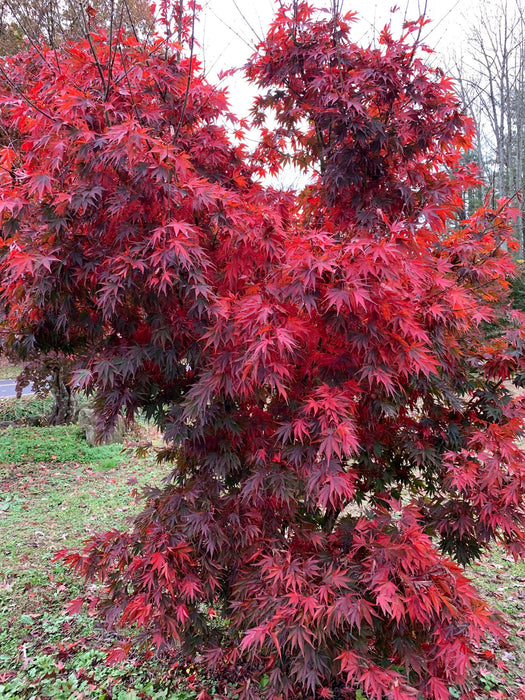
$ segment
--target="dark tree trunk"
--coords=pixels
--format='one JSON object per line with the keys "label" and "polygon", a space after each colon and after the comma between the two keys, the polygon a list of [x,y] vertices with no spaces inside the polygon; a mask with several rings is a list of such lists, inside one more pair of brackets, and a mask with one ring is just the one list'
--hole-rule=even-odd
{"label": "dark tree trunk", "polygon": [[75,408],[72,390],[64,380],[62,369],[59,366],[52,371],[51,391],[55,402],[51,413],[48,418],[49,425],[63,425],[72,422],[74,418]]}

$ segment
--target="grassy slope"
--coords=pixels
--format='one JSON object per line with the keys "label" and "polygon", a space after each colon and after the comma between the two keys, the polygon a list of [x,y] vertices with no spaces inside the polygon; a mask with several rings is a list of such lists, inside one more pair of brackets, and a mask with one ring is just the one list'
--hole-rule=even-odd
{"label": "grassy slope", "polygon": [[477,692],[476,697],[516,700],[524,700],[525,696],[525,562],[516,562],[501,549],[495,548],[484,559],[470,567],[468,573],[474,584],[484,595],[491,606],[501,612],[508,635],[505,642],[486,647],[481,654],[473,679],[473,685]]}
{"label": "grassy slope", "polygon": [[0,380],[16,379],[23,369],[23,365],[18,365],[12,364],[7,361],[5,357],[0,356]]}
{"label": "grassy slope", "polygon": [[[138,507],[131,492],[148,483],[159,482],[166,470],[153,461],[120,454],[121,446],[96,447],[88,458],[75,426],[63,429],[33,428],[11,430],[0,432],[0,453],[26,456],[16,463],[0,462],[0,700],[24,698],[63,700],[87,698],[129,700],[144,698],[188,700],[196,696],[185,683],[172,679],[169,665],[143,655],[134,656],[119,667],[104,664],[106,651],[118,640],[85,613],[73,617],[66,614],[67,602],[81,593],[81,584],[59,564],[52,561],[55,552],[65,547],[75,548],[93,532],[125,525],[127,519]],[[49,462],[37,461],[42,453],[51,452]],[[72,459],[76,449],[82,461]]]}

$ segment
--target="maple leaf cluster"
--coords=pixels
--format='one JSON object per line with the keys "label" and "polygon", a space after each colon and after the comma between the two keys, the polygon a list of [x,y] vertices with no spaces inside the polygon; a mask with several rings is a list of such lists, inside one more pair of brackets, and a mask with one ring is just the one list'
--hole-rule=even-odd
{"label": "maple leaf cluster", "polygon": [[[489,633],[499,634],[493,613],[479,597],[460,567],[497,541],[518,557],[525,553],[525,458],[520,446],[525,404],[511,389],[525,374],[523,316],[507,304],[514,210],[503,201],[466,216],[462,200],[479,175],[461,160],[474,134],[447,76],[425,64],[412,38],[417,22],[398,40],[385,29],[376,48],[356,46],[350,35],[352,17],[321,16],[306,3],[290,10],[282,6],[246,72],[260,90],[249,122],[260,130],[259,146],[251,153],[241,140],[246,123],[234,123],[223,91],[205,81],[195,58],[161,40],[146,46],[122,35],[109,42],[103,32],[55,50],[35,47],[3,61],[9,80],[0,87],[1,323],[6,342],[45,352],[65,350],[77,358],[76,385],[95,393],[101,428],[109,430],[121,411],[130,419],[142,410],[164,430],[171,473],[167,484],[146,494],[142,511],[128,532],[110,531],[91,538],[83,552],[65,555],[69,564],[87,578],[102,580],[105,589],[94,605],[109,624],[138,625],[142,641],[152,641],[161,649],[177,644],[189,658],[198,653],[217,675],[239,669],[239,698],[329,697],[334,688],[361,689],[369,698],[446,700],[450,683],[463,683],[478,643]],[[299,194],[265,187],[260,175],[279,172],[289,161],[304,169],[310,182]],[[228,119],[238,131],[232,140]]]}

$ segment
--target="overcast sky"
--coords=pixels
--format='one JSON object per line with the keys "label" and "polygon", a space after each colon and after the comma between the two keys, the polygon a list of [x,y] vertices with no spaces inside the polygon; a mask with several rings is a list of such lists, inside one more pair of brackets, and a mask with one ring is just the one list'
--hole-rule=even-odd
{"label": "overcast sky", "polygon": [[[253,52],[258,39],[263,37],[272,17],[275,5],[274,0],[200,0],[203,8],[196,34],[207,75],[213,83],[219,71],[242,66]],[[478,2],[490,3],[492,0],[426,0],[426,16],[433,21],[425,29],[423,40],[427,45],[436,50],[436,55],[426,59],[442,66],[452,54],[456,46],[464,41],[469,19],[464,14]],[[398,10],[392,13],[396,0],[344,0],[343,11],[354,11],[361,17],[360,21],[353,26],[352,37],[358,43],[368,44],[372,40],[374,26],[378,31],[391,21],[394,34],[400,33],[404,18],[417,19],[425,9],[425,0],[397,0]],[[256,91],[244,81],[241,71],[236,76],[226,78],[232,109],[240,116],[247,117]],[[297,174],[291,169],[287,169],[276,182],[285,186],[298,186]],[[330,0],[311,0],[319,6],[330,6]]]}
{"label": "overcast sky", "polygon": [[[258,36],[262,38],[272,17],[275,4],[273,0],[201,0],[203,10],[197,33],[198,38],[203,50],[206,71],[213,80],[220,70],[243,65],[252,52]],[[392,0],[344,0],[343,11],[356,11],[361,19],[353,28],[353,37],[356,42],[367,42],[374,27],[380,29],[390,21],[395,29],[400,27],[405,16],[409,19],[416,19],[425,10],[432,22],[426,29],[424,36],[426,43],[437,51],[438,55],[433,60],[442,61],[441,56],[449,54],[454,50],[454,46],[465,39],[466,13],[474,4],[474,0],[425,0]],[[231,82],[232,101],[237,111],[243,111],[243,106],[249,105],[250,97],[246,87],[239,78]],[[329,5],[331,0],[318,0],[319,5]],[[399,10],[392,12],[397,3]]]}

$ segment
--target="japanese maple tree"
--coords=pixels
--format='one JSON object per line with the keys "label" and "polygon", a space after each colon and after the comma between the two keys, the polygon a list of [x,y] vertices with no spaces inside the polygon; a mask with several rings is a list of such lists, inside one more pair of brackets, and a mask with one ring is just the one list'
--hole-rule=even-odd
{"label": "japanese maple tree", "polygon": [[[2,324],[10,341],[78,354],[77,383],[95,392],[102,427],[109,428],[122,409],[130,419],[141,408],[164,429],[171,472],[166,486],[151,489],[130,529],[93,536],[82,553],[65,556],[77,571],[104,584],[99,598],[90,602],[110,624],[139,626],[138,642],[179,647],[188,658],[197,654],[219,676],[236,668],[240,698],[329,697],[336,688],[351,698],[359,687],[370,699],[449,698],[449,684],[463,682],[479,641],[499,628],[460,567],[497,541],[518,557],[525,550],[525,458],[519,446],[525,405],[510,389],[524,379],[522,315],[507,305],[513,210],[504,201],[461,219],[463,196],[479,175],[461,160],[474,132],[446,75],[426,65],[414,40],[423,20],[408,26],[399,40],[385,30],[377,48],[357,46],[350,38],[351,16],[321,15],[305,3],[281,8],[246,72],[261,91],[251,116],[262,137],[253,154],[242,143],[243,127],[229,114],[225,95],[203,78],[193,54],[162,41],[147,47],[121,35],[109,42],[103,34],[56,50],[31,50],[5,61],[10,80],[1,90]],[[298,194],[266,188],[260,175],[278,171],[289,161],[306,170],[310,183]],[[234,140],[225,125],[229,118],[237,132]]]}

